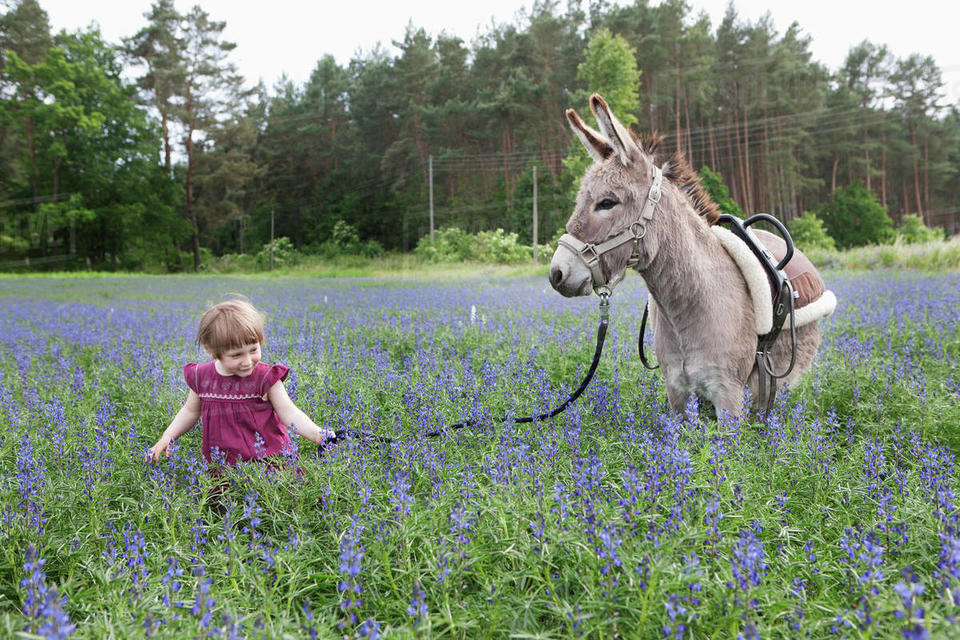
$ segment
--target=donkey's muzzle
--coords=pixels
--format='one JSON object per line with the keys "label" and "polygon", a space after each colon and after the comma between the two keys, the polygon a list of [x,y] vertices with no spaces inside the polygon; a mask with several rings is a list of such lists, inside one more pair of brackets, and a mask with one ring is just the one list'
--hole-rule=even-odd
{"label": "donkey's muzzle", "polygon": [[549,280],[553,289],[565,297],[571,297],[589,295],[592,290],[592,277],[589,270],[576,255],[566,247],[560,246],[556,251],[550,265]]}

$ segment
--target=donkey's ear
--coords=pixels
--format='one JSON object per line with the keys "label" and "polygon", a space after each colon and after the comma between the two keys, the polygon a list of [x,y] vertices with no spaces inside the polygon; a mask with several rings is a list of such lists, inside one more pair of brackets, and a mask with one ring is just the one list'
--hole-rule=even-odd
{"label": "donkey's ear", "polygon": [[642,152],[629,132],[612,113],[609,106],[601,96],[595,93],[590,97],[590,105],[600,127],[602,134],[608,139],[624,166],[628,166],[632,161],[640,158]]}
{"label": "donkey's ear", "polygon": [[593,159],[598,162],[602,161],[609,157],[614,152],[613,148],[607,140],[600,134],[585,124],[578,114],[572,109],[567,109],[565,114],[572,129],[588,152]]}

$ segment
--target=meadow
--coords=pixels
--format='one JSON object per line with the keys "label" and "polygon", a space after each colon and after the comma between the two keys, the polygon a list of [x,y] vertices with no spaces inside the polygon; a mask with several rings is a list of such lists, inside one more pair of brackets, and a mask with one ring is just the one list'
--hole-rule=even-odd
{"label": "meadow", "polygon": [[[644,370],[635,352],[645,288],[632,276],[613,295],[610,333],[597,375],[578,402],[552,421],[519,425],[497,419],[538,413],[558,405],[579,382],[591,360],[598,317],[595,299],[563,300],[543,277],[417,279],[213,277],[0,278],[0,637],[499,638],[960,638],[960,541],[956,457],[960,443],[960,274],[880,270],[825,273],[839,301],[837,312],[822,324],[823,341],[814,367],[764,421],[702,420],[693,404],[683,415],[669,412],[659,373]],[[254,462],[213,477],[205,467],[197,428],[182,437],[172,458],[151,467],[142,458],[186,398],[183,364],[207,359],[192,340],[202,310],[232,292],[245,294],[267,314],[264,360],[292,366],[287,388],[299,406],[320,425],[390,436],[392,443],[354,437],[324,450],[297,438],[299,457],[273,473]],[[480,425],[428,439],[421,434],[466,418]]]}

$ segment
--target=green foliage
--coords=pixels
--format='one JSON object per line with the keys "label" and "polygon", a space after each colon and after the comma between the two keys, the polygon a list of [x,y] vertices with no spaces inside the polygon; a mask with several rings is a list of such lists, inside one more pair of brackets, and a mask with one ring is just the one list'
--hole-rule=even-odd
{"label": "green foliage", "polygon": [[[295,265],[299,260],[300,254],[289,239],[285,237],[275,238],[272,246],[273,264],[273,268],[281,268]],[[271,245],[268,241],[255,256],[256,263],[262,269],[269,269],[271,265]]]}
{"label": "green foliage", "polygon": [[[638,123],[635,113],[638,105],[638,95],[641,72],[637,69],[636,52],[622,36],[612,34],[608,28],[602,26],[592,36],[586,48],[584,61],[577,67],[577,79],[585,89],[576,94],[576,106],[579,113],[588,118],[585,112],[589,94],[596,93],[602,95],[618,118],[627,128]],[[583,173],[592,162],[579,140],[573,138],[572,148],[564,159],[564,167],[575,178],[569,188],[568,196],[571,201],[575,199]]]}
{"label": "green foliage", "polygon": [[805,212],[801,217],[793,219],[787,222],[787,228],[795,245],[805,252],[809,249],[835,250],[835,242],[827,233],[822,221],[814,212]]}
{"label": "green foliage", "polygon": [[709,166],[705,165],[699,170],[700,183],[720,209],[724,213],[743,218],[744,214],[739,204],[732,198],[722,176],[719,172],[712,171]]}
{"label": "green foliage", "polygon": [[[489,264],[515,264],[530,261],[532,257],[532,247],[520,243],[516,233],[508,233],[501,229],[490,232],[482,232],[472,235],[454,227],[435,231],[435,240],[431,244],[429,236],[421,237],[414,252],[420,260],[432,263],[474,261]],[[549,245],[540,245],[542,251],[549,251]]]}
{"label": "green foliage", "polygon": [[904,242],[908,244],[914,244],[930,242],[944,239],[946,235],[945,231],[940,228],[931,228],[926,226],[923,222],[922,218],[916,215],[908,215],[904,216],[902,225],[897,230],[897,235]]}
{"label": "green foliage", "polygon": [[476,234],[476,247],[477,259],[481,262],[493,264],[513,264],[531,260],[533,255],[531,247],[519,243],[517,234],[513,232],[506,232],[499,228],[494,231],[484,231]]}
{"label": "green foliage", "polygon": [[[117,53],[94,31],[58,35],[42,59],[32,64],[8,50],[4,72],[12,90],[2,102],[10,119],[7,133],[20,141],[16,152],[7,158],[9,194],[28,204],[4,211],[26,235],[28,254],[67,254],[75,250],[78,258],[109,267],[141,268],[176,255],[175,243],[183,232],[173,206],[177,193],[170,180],[156,164],[156,125],[148,121],[146,112],[134,102],[134,89],[123,81]],[[45,202],[35,206],[27,194],[40,195]]]}
{"label": "green foliage", "polygon": [[817,216],[824,221],[829,236],[833,238],[838,248],[843,249],[871,244],[884,244],[892,242],[895,238],[893,223],[884,206],[879,203],[874,193],[866,189],[862,182],[858,180],[845,187],[835,190],[832,199],[816,210]]}
{"label": "green foliage", "polygon": [[318,253],[329,260],[340,256],[355,255],[371,258],[382,256],[384,252],[383,248],[376,240],[361,241],[358,231],[354,226],[341,219],[335,223],[328,239],[319,246]]}
{"label": "green foliage", "polygon": [[636,52],[622,36],[612,34],[608,28],[601,26],[591,38],[586,48],[584,61],[578,66],[577,77],[586,89],[581,100],[585,105],[587,95],[594,93],[602,95],[618,118],[627,127],[637,124],[638,120],[635,114],[639,101],[640,72],[637,67]]}
{"label": "green foliage", "polygon": [[[179,13],[172,0],[154,0],[141,28],[124,42],[123,56],[94,29],[51,36],[48,18],[36,0],[17,0],[0,18],[0,84],[0,203],[0,263],[37,257],[108,269],[183,270],[181,251],[195,252],[193,240],[217,255],[256,252],[272,235],[287,237],[296,248],[331,259],[409,249],[427,230],[428,158],[434,159],[433,187],[438,226],[477,231],[501,228],[530,243],[530,166],[538,166],[540,228],[554,228],[567,217],[589,158],[565,124],[563,110],[572,106],[588,119],[587,95],[599,91],[624,123],[668,134],[663,151],[684,150],[692,164],[724,174],[745,207],[790,212],[815,211],[839,244],[888,241],[890,234],[874,229],[841,241],[820,209],[825,186],[857,177],[877,188],[884,181],[889,210],[956,211],[960,205],[960,111],[942,106],[943,78],[934,60],[917,55],[897,60],[885,46],[866,42],[852,48],[844,66],[834,74],[813,60],[800,24],[778,33],[770,19],[744,20],[732,6],[717,26],[686,2],[535,3],[523,24],[493,27],[469,42],[444,34],[435,37],[412,23],[398,35],[398,56],[376,48],[341,66],[329,55],[319,59],[305,84],[286,80],[248,92],[230,60],[233,44],[223,40],[226,25],[200,9]],[[62,208],[40,210],[38,204],[60,203],[73,194],[92,218],[71,222]],[[361,246],[329,241],[337,220],[350,220]],[[726,212],[739,215],[737,203],[713,189],[705,172],[705,185]],[[767,60],[762,66],[734,64],[738,60]],[[904,242],[914,241],[912,227],[904,229]]]}
{"label": "green foliage", "polygon": [[433,263],[444,262],[461,262],[475,259],[475,237],[456,227],[449,227],[435,230],[433,243],[428,235],[421,237],[414,251],[415,255],[422,261]]}

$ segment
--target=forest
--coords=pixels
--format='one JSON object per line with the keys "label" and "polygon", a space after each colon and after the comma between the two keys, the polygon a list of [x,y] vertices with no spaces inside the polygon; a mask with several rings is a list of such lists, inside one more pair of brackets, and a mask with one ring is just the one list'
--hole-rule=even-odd
{"label": "forest", "polygon": [[586,161],[562,114],[570,106],[584,114],[588,94],[598,90],[634,129],[662,133],[664,158],[679,148],[696,171],[704,167],[722,177],[732,199],[746,212],[769,212],[786,222],[818,209],[841,189],[855,185],[873,196],[897,226],[909,215],[954,234],[960,231],[960,110],[946,103],[944,81],[935,59],[867,41],[852,45],[841,69],[829,69],[812,57],[809,38],[797,22],[779,34],[770,15],[753,22],[740,18],[733,3],[717,26],[683,0],[637,0],[628,5],[538,0],[513,24],[492,25],[472,42],[409,25],[399,29],[392,54],[381,47],[356,55],[344,66],[325,54],[302,86],[282,76],[273,87],[247,85],[231,58],[235,45],[222,37],[226,23],[197,6],[180,14],[171,0],[155,0],[140,29],[118,42],[106,42],[96,27],[52,34],[48,15],[36,0],[8,0],[0,25],[0,269],[28,261],[35,268],[191,271],[224,254],[255,254],[274,238],[287,238],[292,248],[308,253],[345,236],[362,251],[411,251],[430,230],[431,201],[435,226],[473,233],[503,229],[531,243],[534,179],[540,242],[553,236],[569,215],[573,193]]}

